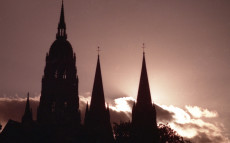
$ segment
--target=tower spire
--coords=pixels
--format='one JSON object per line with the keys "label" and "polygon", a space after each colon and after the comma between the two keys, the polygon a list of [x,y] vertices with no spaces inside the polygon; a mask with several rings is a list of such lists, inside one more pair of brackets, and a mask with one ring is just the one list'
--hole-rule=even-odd
{"label": "tower spire", "polygon": [[22,118],[22,123],[26,123],[25,122],[29,123],[33,121],[32,116],[32,109],[30,107],[29,96],[29,92],[27,95],[27,99],[26,103],[25,112]]}
{"label": "tower spire", "polygon": [[149,85],[147,72],[146,65],[145,57],[144,44],[143,45],[143,56],[142,67],[140,80],[138,93],[137,100],[137,104],[139,103],[148,104],[152,104],[150,91]]}
{"label": "tower spire", "polygon": [[[112,129],[110,121],[110,118],[109,107],[106,108],[105,103],[104,93],[102,79],[101,69],[100,64],[100,59],[99,54],[98,52],[98,56],[96,70],[93,88],[91,100],[91,103],[89,109],[86,107],[87,114],[85,116],[85,123],[86,131],[89,136],[89,142],[112,143],[114,142],[114,141]],[[99,47],[97,51],[99,52],[99,51]]]}
{"label": "tower spire", "polygon": [[27,95],[27,100],[26,105],[25,112],[30,112],[30,108],[29,97],[29,92]]}
{"label": "tower spire", "polygon": [[63,0],[62,0],[62,4],[61,9],[60,18],[58,26],[58,32],[56,38],[59,39],[57,38],[62,38],[66,39],[67,38],[66,31],[66,27],[64,15],[64,4]]}
{"label": "tower spire", "polygon": [[156,113],[155,106],[156,105],[152,104],[150,90],[149,85],[147,72],[146,65],[144,47],[144,43],[143,45],[143,57],[141,73],[139,86],[137,98],[137,102],[133,104],[132,115],[132,121],[133,131],[132,137],[134,142],[132,143],[158,143],[158,134],[156,118]]}
{"label": "tower spire", "polygon": [[94,82],[92,95],[90,107],[90,110],[99,109],[103,110],[105,107],[104,91],[103,88],[102,77],[101,73],[100,60],[99,53],[98,55],[97,64],[95,76]]}

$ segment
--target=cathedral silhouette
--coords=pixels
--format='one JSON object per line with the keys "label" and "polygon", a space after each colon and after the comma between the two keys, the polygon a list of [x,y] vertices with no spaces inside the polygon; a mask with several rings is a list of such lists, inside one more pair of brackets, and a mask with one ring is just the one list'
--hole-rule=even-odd
{"label": "cathedral silhouette", "polygon": [[[78,86],[79,80],[77,75],[76,62],[76,56],[69,41],[67,40],[66,27],[64,15],[64,6],[62,1],[60,20],[58,26],[58,30],[56,35],[56,39],[51,46],[49,51],[46,55],[46,63],[42,80],[42,88],[39,106],[37,109],[37,120],[33,120],[32,115],[32,111],[29,100],[29,92],[27,98],[25,111],[20,122],[9,120],[0,135],[0,142],[3,143],[115,143],[115,139],[113,134],[113,130],[110,121],[110,113],[109,106],[105,107],[105,101],[102,78],[100,63],[100,57],[98,53],[98,56],[96,70],[93,87],[92,95],[90,105],[87,102],[84,123],[81,125],[81,116],[79,108]],[[132,111],[132,126],[131,141],[134,143],[158,143],[158,137],[155,106],[152,102],[151,97],[146,66],[145,55],[143,51],[143,59],[138,94],[136,103],[134,103]]]}

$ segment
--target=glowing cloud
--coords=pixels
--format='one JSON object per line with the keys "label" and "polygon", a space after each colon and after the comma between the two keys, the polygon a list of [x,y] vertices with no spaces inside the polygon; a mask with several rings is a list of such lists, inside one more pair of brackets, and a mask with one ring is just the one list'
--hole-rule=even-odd
{"label": "glowing cloud", "polygon": [[222,124],[220,123],[214,123],[206,121],[205,120],[204,118],[214,118],[218,117],[218,113],[215,111],[211,111],[207,109],[202,109],[201,107],[195,106],[194,107],[185,105],[185,109],[184,109],[170,105],[171,106],[161,105],[157,105],[164,109],[169,111],[170,112],[175,113],[171,116],[173,116],[173,120],[170,121],[169,124],[178,134],[184,137],[189,138],[192,142],[197,143],[201,143],[199,142],[206,143],[230,143],[230,142],[229,138],[225,136],[224,132],[224,128]]}
{"label": "glowing cloud", "polygon": [[121,112],[127,112],[131,113],[132,109],[131,108],[130,101],[132,104],[135,100],[134,98],[130,97],[121,97],[123,98],[118,98],[114,100],[115,104],[114,106],[110,106],[110,110],[111,109],[115,111],[119,112],[123,111]]}
{"label": "glowing cloud", "polygon": [[185,107],[192,116],[196,118],[206,117],[207,118],[213,118],[218,116],[218,113],[215,111],[210,111],[207,109],[203,109],[199,107],[195,106],[194,107],[190,106],[185,106]]}
{"label": "glowing cloud", "polygon": [[[86,96],[79,95],[79,100],[86,104],[88,104],[86,103],[90,104],[91,98],[91,96],[84,97]],[[86,94],[88,95],[88,93]]]}
{"label": "glowing cloud", "polygon": [[189,114],[187,112],[180,108],[176,107],[172,105],[168,106],[164,105],[157,105],[159,106],[166,110],[167,110],[174,113],[173,117],[175,120],[175,122],[183,124],[188,123],[190,122],[191,118]]}

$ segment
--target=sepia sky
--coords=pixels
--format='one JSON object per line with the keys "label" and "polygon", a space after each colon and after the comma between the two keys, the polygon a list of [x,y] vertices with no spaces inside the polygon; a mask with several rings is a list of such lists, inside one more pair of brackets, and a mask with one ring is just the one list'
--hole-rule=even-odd
{"label": "sepia sky", "polygon": [[[153,102],[166,110],[172,110],[179,115],[182,115],[181,111],[187,112],[194,119],[192,123],[195,124],[195,120],[199,118],[201,120],[214,125],[220,124],[224,136],[230,138],[230,110],[230,17],[230,0],[167,0],[65,0],[64,5],[68,39],[72,45],[77,57],[76,63],[79,80],[79,93],[82,98],[88,98],[92,90],[94,76],[95,72],[97,55],[97,46],[101,47],[100,57],[105,96],[107,102],[116,105],[116,101],[120,99],[127,99],[121,97],[132,97],[130,100],[136,99],[141,69],[142,57],[142,43],[145,43],[146,61]],[[29,91],[34,97],[40,94],[41,90],[41,80],[45,64],[45,57],[52,43],[55,39],[60,14],[61,0],[22,0],[18,1],[14,0],[1,1],[0,10],[0,93],[1,101],[5,98],[17,97],[24,98]],[[205,113],[198,117],[195,115],[199,112]]]}

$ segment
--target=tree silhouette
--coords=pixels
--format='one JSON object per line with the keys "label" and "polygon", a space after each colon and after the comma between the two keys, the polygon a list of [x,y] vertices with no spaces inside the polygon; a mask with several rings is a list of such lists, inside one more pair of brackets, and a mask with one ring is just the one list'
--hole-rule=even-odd
{"label": "tree silhouette", "polygon": [[[188,140],[184,140],[184,138],[179,135],[178,134],[178,133],[171,128],[170,127],[168,124],[159,124],[158,127],[158,133],[160,137],[160,142],[158,143],[192,143],[192,142]],[[131,122],[120,122],[120,124],[114,123],[114,134],[116,139],[116,143],[131,143],[131,140],[132,126]]]}
{"label": "tree silhouette", "polygon": [[160,138],[160,143],[190,143],[192,142],[188,140],[184,140],[184,138],[179,135],[178,134],[178,133],[171,128],[170,127],[168,124],[159,124],[158,127],[158,131]]}
{"label": "tree silhouette", "polygon": [[120,124],[114,123],[114,134],[116,139],[116,143],[131,143],[131,138],[130,138],[132,130],[132,127],[130,122],[120,122]]}

